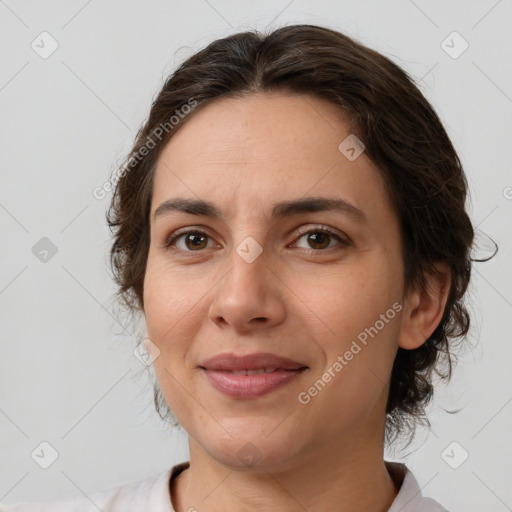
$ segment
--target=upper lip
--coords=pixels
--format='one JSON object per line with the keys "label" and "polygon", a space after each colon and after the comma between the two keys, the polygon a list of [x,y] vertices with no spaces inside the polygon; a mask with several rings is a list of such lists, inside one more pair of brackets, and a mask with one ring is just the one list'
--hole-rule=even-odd
{"label": "upper lip", "polygon": [[238,371],[246,369],[249,370],[255,370],[265,368],[272,368],[290,370],[305,368],[307,366],[288,358],[269,353],[257,353],[242,355],[237,355],[233,353],[221,353],[202,362],[199,366],[206,369],[217,370]]}

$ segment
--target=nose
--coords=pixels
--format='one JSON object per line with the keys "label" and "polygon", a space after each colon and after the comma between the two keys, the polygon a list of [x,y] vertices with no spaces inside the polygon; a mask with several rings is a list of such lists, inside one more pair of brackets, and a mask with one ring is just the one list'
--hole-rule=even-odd
{"label": "nose", "polygon": [[216,286],[209,310],[209,318],[220,327],[224,328],[228,325],[240,332],[248,332],[256,329],[267,328],[278,325],[282,322],[285,316],[285,300],[286,287],[274,270],[270,268],[271,262],[264,251],[252,261],[244,256],[242,251],[239,253],[234,249],[229,261],[227,270]]}

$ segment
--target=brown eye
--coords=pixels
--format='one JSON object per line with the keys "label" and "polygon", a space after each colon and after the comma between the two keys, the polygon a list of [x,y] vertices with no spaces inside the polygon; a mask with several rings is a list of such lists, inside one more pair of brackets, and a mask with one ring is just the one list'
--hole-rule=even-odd
{"label": "brown eye", "polygon": [[[196,249],[201,249],[206,247],[208,236],[198,233],[191,233],[185,235],[185,244],[188,248],[193,250]],[[206,240],[206,245],[205,243]]]}
{"label": "brown eye", "polygon": [[[192,252],[207,248],[207,244],[210,237],[205,233],[201,231],[189,231],[172,236],[168,239],[166,243],[166,247],[171,247],[169,246],[175,245],[181,250],[185,251]],[[179,247],[177,243],[174,242],[181,240],[179,239],[184,239],[184,246]]]}
{"label": "brown eye", "polygon": [[315,249],[325,249],[329,244],[330,238],[331,240],[331,235],[327,233],[323,232],[313,232],[307,235],[306,234],[308,243]]}
{"label": "brown eye", "polygon": [[332,248],[333,246],[329,247],[330,243],[333,239],[338,241],[338,246],[344,247],[350,244],[337,233],[326,227],[325,227],[300,232],[301,236],[298,240],[305,239],[309,247],[301,247],[312,252],[320,252],[324,250]]}

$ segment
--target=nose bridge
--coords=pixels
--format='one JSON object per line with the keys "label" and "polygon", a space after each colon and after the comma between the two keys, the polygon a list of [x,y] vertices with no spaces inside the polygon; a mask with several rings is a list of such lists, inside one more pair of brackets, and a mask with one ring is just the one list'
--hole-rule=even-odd
{"label": "nose bridge", "polygon": [[234,245],[229,258],[230,271],[227,277],[229,281],[229,286],[234,288],[236,292],[246,291],[246,296],[254,301],[258,299],[265,287],[266,278],[265,274],[269,272],[267,265],[269,260],[268,255],[264,250],[264,246],[258,242],[254,236],[248,234],[248,230],[241,230],[241,241]]}
{"label": "nose bridge", "polygon": [[261,271],[262,262],[268,259],[263,247],[267,246],[266,241],[269,227],[266,223],[266,219],[263,208],[258,200],[257,194],[253,195],[252,202],[246,202],[242,205],[237,205],[237,211],[235,216],[232,220],[233,224],[232,237],[233,246],[229,264],[235,267],[250,274],[256,271]]}
{"label": "nose bridge", "polygon": [[233,246],[228,258],[224,278],[220,281],[211,305],[210,314],[212,320],[217,321],[221,318],[231,325],[240,329],[248,329],[250,321],[256,318],[266,320],[267,324],[276,322],[283,313],[284,309],[280,299],[280,295],[274,282],[270,278],[271,271],[268,267],[271,259],[255,236],[251,235],[247,229],[240,229],[238,239]]}

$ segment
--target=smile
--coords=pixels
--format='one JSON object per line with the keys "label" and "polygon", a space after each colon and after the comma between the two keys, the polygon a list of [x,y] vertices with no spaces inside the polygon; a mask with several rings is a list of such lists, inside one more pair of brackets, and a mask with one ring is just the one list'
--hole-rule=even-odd
{"label": "smile", "polygon": [[222,370],[202,369],[210,384],[218,391],[230,397],[244,399],[256,398],[281,388],[293,380],[297,379],[303,372],[306,368],[292,370],[288,370],[273,368],[260,368],[262,369],[232,371],[228,370]]}

